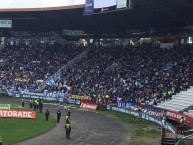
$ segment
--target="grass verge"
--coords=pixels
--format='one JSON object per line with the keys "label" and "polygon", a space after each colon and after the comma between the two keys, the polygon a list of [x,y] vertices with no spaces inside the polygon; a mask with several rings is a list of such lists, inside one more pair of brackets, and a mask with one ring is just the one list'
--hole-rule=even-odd
{"label": "grass verge", "polygon": [[[37,112],[36,117],[35,119],[24,119],[6,118],[0,118],[0,136],[2,137],[3,141],[3,145],[10,145],[26,140],[34,137],[44,133],[54,128],[56,124],[56,119],[55,121],[54,117],[50,116],[49,121],[45,121],[45,118],[44,113],[41,113]],[[12,106],[12,109],[16,109],[21,110],[21,108],[16,108],[16,106]],[[26,110],[30,110],[28,109],[23,109]]]}
{"label": "grass verge", "polygon": [[111,111],[105,110],[107,111],[98,111],[99,113],[104,115],[113,117],[118,118],[125,122],[129,126],[132,131],[132,134],[130,140],[129,145],[155,145],[159,144],[160,134],[160,132],[159,127],[152,123],[143,119],[137,118],[131,115],[126,114],[119,112]]}

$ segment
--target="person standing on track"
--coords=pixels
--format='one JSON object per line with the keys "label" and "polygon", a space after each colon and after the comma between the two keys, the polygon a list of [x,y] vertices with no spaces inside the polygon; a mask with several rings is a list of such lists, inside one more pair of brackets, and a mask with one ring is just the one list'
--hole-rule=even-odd
{"label": "person standing on track", "polygon": [[71,111],[69,107],[67,110],[67,114],[69,117],[70,119]]}
{"label": "person standing on track", "polygon": [[23,98],[22,99],[22,106],[24,109],[24,102],[25,102]]}
{"label": "person standing on track", "polygon": [[67,122],[65,126],[66,132],[66,138],[70,139],[70,135],[71,129],[70,121],[68,124]]}
{"label": "person standing on track", "polygon": [[57,123],[59,123],[61,115],[61,111],[59,109],[57,112]]}
{"label": "person standing on track", "polygon": [[70,123],[70,119],[68,115],[67,114],[65,118],[66,124],[69,123]]}
{"label": "person standing on track", "polygon": [[46,120],[47,122],[50,114],[48,108],[45,113]]}
{"label": "person standing on track", "polygon": [[29,104],[31,110],[32,108],[33,104],[32,106],[33,102],[31,98],[30,97]]}

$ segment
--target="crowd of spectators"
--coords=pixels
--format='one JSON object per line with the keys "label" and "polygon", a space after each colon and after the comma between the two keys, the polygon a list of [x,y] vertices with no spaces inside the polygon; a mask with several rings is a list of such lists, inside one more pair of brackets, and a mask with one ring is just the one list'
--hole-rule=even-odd
{"label": "crowd of spectators", "polygon": [[191,82],[192,85],[193,75],[192,76],[193,69],[192,62],[193,49],[189,47],[177,47],[169,49],[161,49],[158,47],[151,47],[151,45],[144,45],[137,48],[131,47],[99,47],[94,50],[96,51],[91,51],[88,57],[71,67],[64,75],[65,81],[67,85],[72,87],[71,92],[72,94],[85,95],[96,97],[106,96],[107,95],[113,98],[121,98],[121,100],[129,100],[142,103],[147,103],[156,101],[161,98],[168,99],[167,93],[171,91],[173,95],[174,94],[182,90],[187,89]]}
{"label": "crowd of spectators", "polygon": [[39,84],[53,74],[70,60],[80,53],[84,48],[80,46],[75,45],[71,43],[60,44],[54,43],[55,44],[41,43],[36,43],[30,42],[32,43],[8,43],[5,47],[5,48],[1,50],[0,57],[1,61],[0,62],[0,71],[1,83],[5,84],[10,87],[13,87],[25,89],[29,90],[29,89],[33,90],[38,87]]}
{"label": "crowd of spectators", "polygon": [[[156,46],[148,45],[142,45],[137,47],[129,46],[95,46],[93,45],[85,58],[76,63],[65,68],[57,81],[56,79],[56,86],[47,88],[48,90],[57,91],[63,89],[63,86],[69,87],[71,94],[83,96],[89,96],[97,98],[100,98],[107,95],[114,99],[118,98],[121,100],[128,100],[143,103],[156,102],[157,100],[162,98],[167,99],[166,94],[171,91],[174,94],[182,90],[187,89],[189,85],[193,83],[193,48],[188,46],[180,46],[168,49],[162,49]],[[1,78],[2,82],[6,80],[7,86],[17,86],[23,88],[32,88],[38,86],[38,80],[45,80],[63,66],[84,50],[85,48],[71,44],[60,45],[55,43],[53,44],[45,44],[38,43],[22,44],[7,45],[1,52],[0,57],[1,58],[0,67]]]}

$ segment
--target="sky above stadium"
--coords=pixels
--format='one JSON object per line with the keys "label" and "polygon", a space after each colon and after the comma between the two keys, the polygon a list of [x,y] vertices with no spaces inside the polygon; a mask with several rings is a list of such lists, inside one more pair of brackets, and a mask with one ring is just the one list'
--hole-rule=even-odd
{"label": "sky above stadium", "polygon": [[34,8],[43,8],[56,7],[73,6],[77,5],[81,5],[85,4],[85,0],[1,0],[0,9],[17,9]]}

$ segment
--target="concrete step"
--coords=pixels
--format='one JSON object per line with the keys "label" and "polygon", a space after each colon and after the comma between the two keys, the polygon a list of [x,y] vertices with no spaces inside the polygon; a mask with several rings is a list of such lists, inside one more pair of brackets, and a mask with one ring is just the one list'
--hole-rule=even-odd
{"label": "concrete step", "polygon": [[173,138],[162,138],[162,142],[161,145],[175,145],[175,139]]}

